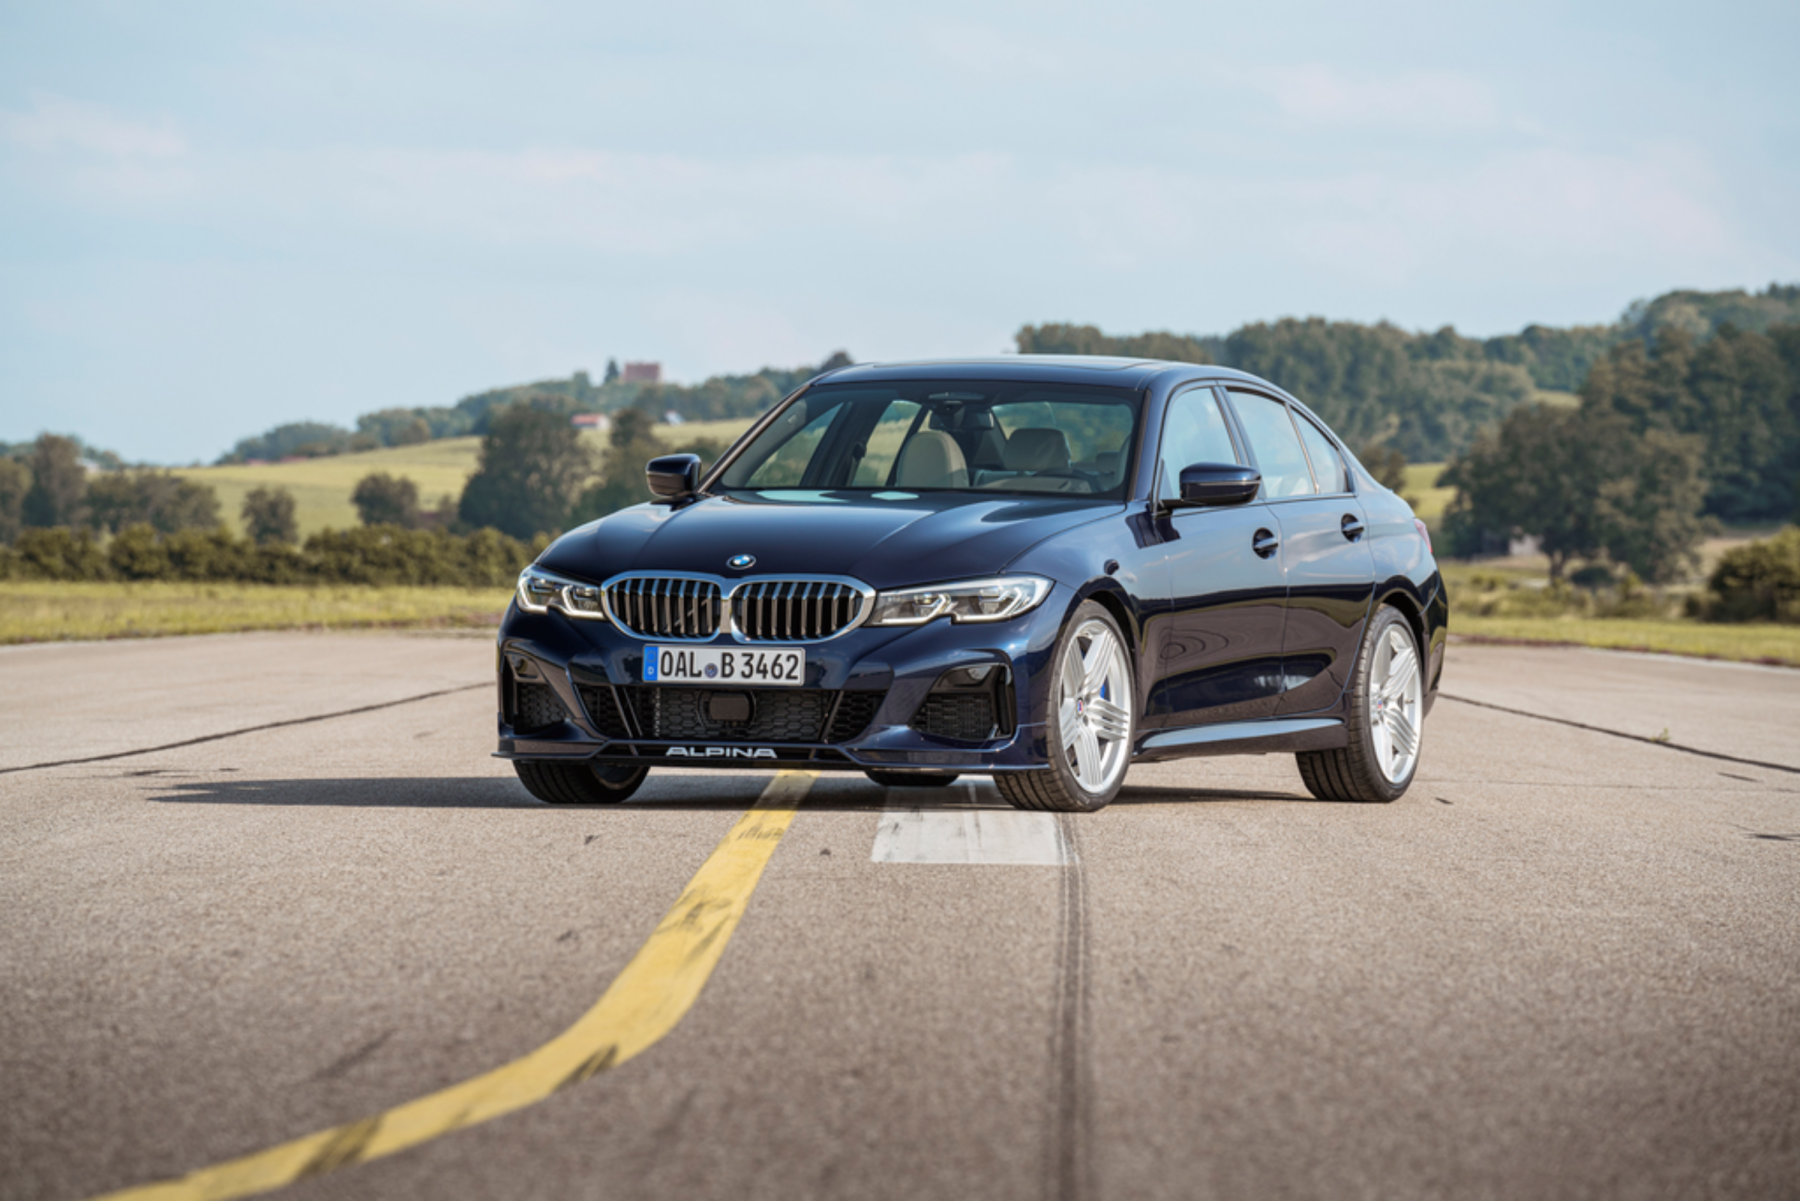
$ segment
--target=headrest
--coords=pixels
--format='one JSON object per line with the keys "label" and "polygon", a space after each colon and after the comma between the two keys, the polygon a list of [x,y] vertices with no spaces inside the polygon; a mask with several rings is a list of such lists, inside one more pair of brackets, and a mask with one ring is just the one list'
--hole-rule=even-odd
{"label": "headrest", "polygon": [[895,486],[906,488],[966,488],[969,484],[967,468],[961,449],[949,434],[927,430],[917,432],[906,443],[900,455],[895,474]]}
{"label": "headrest", "polygon": [[1070,454],[1067,439],[1061,430],[1053,428],[1022,428],[1011,433],[1006,445],[1004,465],[1006,469],[1016,471],[1069,470]]}

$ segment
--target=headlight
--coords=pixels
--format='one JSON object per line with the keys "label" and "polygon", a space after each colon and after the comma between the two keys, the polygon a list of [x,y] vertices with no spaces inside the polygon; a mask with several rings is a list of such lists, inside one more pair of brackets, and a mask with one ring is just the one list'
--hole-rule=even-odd
{"label": "headlight", "polygon": [[605,620],[600,586],[568,579],[534,566],[526,568],[518,578],[516,592],[519,608],[531,613],[543,613],[553,608],[572,618],[592,620]]}
{"label": "headlight", "polygon": [[1049,595],[1052,585],[1050,580],[1028,576],[1014,576],[959,582],[936,586],[881,592],[876,597],[868,625],[920,625],[947,614],[956,622],[992,622],[1010,619],[1035,608]]}

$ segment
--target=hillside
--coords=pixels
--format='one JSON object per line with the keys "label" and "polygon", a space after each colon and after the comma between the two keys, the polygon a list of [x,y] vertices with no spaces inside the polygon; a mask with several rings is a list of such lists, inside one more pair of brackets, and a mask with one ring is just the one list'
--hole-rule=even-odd
{"label": "hillside", "polygon": [[1771,285],[1762,293],[1676,291],[1630,305],[1612,324],[1556,328],[1532,324],[1518,333],[1480,339],[1465,336],[1448,326],[1433,332],[1410,331],[1386,322],[1368,324],[1311,317],[1249,323],[1224,336],[1163,332],[1108,334],[1093,326],[1054,323],[1020,328],[1015,341],[1020,354],[1110,354],[1157,357],[1229,366],[1272,380],[1307,402],[1353,445],[1381,442],[1418,461],[1446,460],[1466,448],[1478,430],[1497,421],[1519,405],[1535,400],[1573,405],[1593,366],[1627,344],[1654,345],[1667,333],[1696,344],[1800,324],[1800,285]]}
{"label": "hillside", "polygon": [[[410,478],[418,487],[423,507],[434,507],[441,496],[459,497],[468,476],[476,469],[481,438],[469,435],[417,444],[340,454],[295,462],[177,469],[177,475],[211,486],[219,497],[222,512],[232,527],[242,533],[239,515],[244,497],[256,487],[287,488],[296,499],[296,515],[302,537],[326,528],[345,528],[359,524],[351,496],[357,483],[368,474],[379,471]],[[708,439],[727,444],[750,425],[750,418],[655,426],[656,436],[674,449],[690,440]],[[584,430],[582,440],[599,456],[606,446],[606,434]]]}

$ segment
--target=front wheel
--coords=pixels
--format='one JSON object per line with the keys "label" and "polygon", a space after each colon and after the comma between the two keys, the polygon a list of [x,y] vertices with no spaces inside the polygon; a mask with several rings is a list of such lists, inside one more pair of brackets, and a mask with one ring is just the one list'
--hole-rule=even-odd
{"label": "front wheel", "polygon": [[1410,786],[1420,758],[1423,709],[1423,665],[1411,626],[1395,608],[1383,606],[1371,619],[1352,681],[1346,731],[1348,738],[1345,748],[1298,753],[1296,757],[1303,781],[1311,794],[1322,800],[1383,803],[1398,799]]}
{"label": "front wheel", "polygon": [[540,801],[555,804],[605,804],[623,801],[635,792],[648,774],[648,768],[625,765],[598,765],[587,762],[567,762],[514,760],[515,772],[528,791]]}
{"label": "front wheel", "polygon": [[1055,665],[1048,725],[1050,764],[1045,770],[994,773],[995,783],[1004,798],[1018,808],[1078,812],[1096,811],[1110,802],[1121,788],[1131,754],[1135,720],[1134,690],[1130,660],[1120,630],[1105,607],[1090,601],[1080,606],[1060,636],[1051,662]]}

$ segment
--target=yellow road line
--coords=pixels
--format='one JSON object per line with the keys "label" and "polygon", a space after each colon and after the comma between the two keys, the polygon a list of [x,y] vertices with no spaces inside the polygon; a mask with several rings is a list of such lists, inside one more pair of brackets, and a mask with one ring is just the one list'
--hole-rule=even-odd
{"label": "yellow road line", "polygon": [[233,1160],[202,1168],[177,1179],[124,1189],[94,1201],[212,1201],[249,1196],[345,1166],[385,1156],[448,1133],[530,1106],[563,1089],[623,1063],[658,1041],[678,1023],[698,997],[745,910],[765,866],[817,773],[781,772],[720,843],[643,946],[594,1006],[566,1031],[525,1056],[476,1077],[361,1120],[322,1131]]}

